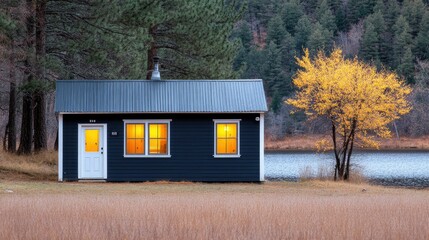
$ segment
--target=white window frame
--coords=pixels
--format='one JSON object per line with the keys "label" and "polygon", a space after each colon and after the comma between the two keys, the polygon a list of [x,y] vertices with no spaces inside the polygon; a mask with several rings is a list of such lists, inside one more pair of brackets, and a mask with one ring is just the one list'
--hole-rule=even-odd
{"label": "white window frame", "polygon": [[[171,157],[170,150],[170,124],[172,120],[170,119],[150,119],[146,120],[140,119],[125,119],[123,120],[124,124],[124,127],[123,125],[124,131],[123,137],[124,141],[123,142],[124,152],[123,156],[126,158],[169,158]],[[167,154],[150,154],[149,151],[149,124],[167,124]],[[144,124],[144,154],[127,154],[126,149],[126,142],[127,138],[126,131],[126,125],[129,124]]]}
{"label": "white window frame", "polygon": [[[241,157],[240,152],[240,123],[241,119],[213,119],[214,125],[214,153],[213,157],[216,158],[239,158]],[[235,154],[217,154],[217,124],[220,123],[226,123],[237,124],[237,153]]]}

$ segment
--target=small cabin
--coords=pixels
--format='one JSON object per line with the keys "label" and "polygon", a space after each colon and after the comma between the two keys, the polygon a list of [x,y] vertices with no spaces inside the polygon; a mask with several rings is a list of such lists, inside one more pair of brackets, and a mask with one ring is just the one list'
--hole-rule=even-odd
{"label": "small cabin", "polygon": [[267,109],[262,80],[57,80],[56,85],[56,97],[55,110],[58,114],[59,122],[58,181],[94,180],[113,181],[166,181],[241,182],[255,182],[264,181],[264,113]]}

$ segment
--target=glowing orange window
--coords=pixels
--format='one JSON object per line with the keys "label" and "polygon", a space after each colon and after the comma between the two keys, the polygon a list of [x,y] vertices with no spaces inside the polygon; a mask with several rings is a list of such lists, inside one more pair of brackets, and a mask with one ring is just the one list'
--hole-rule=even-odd
{"label": "glowing orange window", "polygon": [[126,124],[126,153],[129,154],[144,154],[145,152],[144,136],[145,130],[144,131],[145,125],[143,124]]}
{"label": "glowing orange window", "polygon": [[96,129],[88,129],[86,130],[85,131],[85,151],[88,152],[98,152],[99,150],[99,134],[100,130]]}
{"label": "glowing orange window", "polygon": [[216,154],[220,155],[224,154],[225,155],[237,154],[238,144],[238,139],[237,132],[238,124],[236,123],[217,123],[216,126]]}
{"label": "glowing orange window", "polygon": [[155,154],[163,155],[168,154],[168,124],[164,123],[149,123],[149,154],[152,154],[157,155]]}

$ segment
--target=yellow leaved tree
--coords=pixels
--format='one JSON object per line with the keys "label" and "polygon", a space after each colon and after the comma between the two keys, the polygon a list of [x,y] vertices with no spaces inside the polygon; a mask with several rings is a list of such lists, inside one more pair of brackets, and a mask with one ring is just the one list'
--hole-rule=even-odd
{"label": "yellow leaved tree", "polygon": [[375,137],[388,138],[391,133],[387,125],[410,111],[411,107],[406,98],[412,90],[395,74],[385,71],[379,71],[374,67],[359,61],[358,59],[344,59],[341,49],[336,49],[328,56],[320,51],[313,61],[306,49],[303,58],[296,58],[300,69],[292,80],[297,89],[296,96],[285,102],[305,112],[309,118],[323,117],[329,120],[331,125],[332,145],[335,156],[335,168],[334,179],[348,180],[350,171],[350,160],[354,145],[358,143],[364,146],[379,147]]}

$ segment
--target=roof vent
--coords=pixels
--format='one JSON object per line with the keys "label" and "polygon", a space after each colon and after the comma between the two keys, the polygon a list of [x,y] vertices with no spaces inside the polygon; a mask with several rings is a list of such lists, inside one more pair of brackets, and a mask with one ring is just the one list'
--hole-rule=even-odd
{"label": "roof vent", "polygon": [[159,64],[159,59],[158,57],[154,57],[153,59],[154,65],[154,70],[152,71],[151,80],[161,80],[159,69],[158,62]]}

